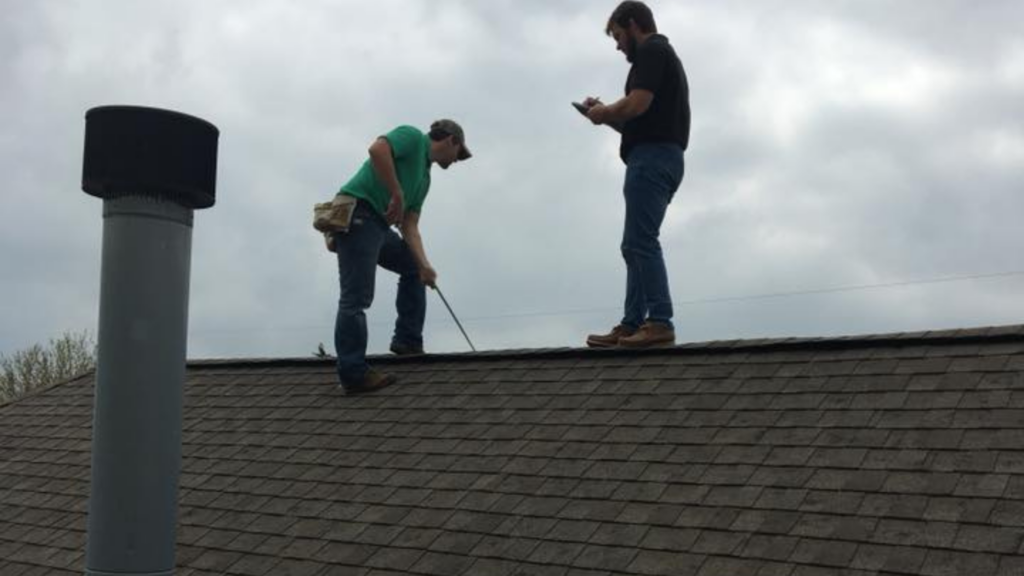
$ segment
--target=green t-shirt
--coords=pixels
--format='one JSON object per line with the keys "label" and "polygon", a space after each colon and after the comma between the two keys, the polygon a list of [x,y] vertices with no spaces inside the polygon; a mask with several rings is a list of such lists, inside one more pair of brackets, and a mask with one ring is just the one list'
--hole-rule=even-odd
{"label": "green t-shirt", "polygon": [[[399,183],[402,189],[405,210],[420,213],[430,186],[430,138],[415,127],[404,125],[396,128],[384,136],[390,145]],[[380,215],[385,216],[390,199],[390,193],[377,176],[369,158],[348,182],[342,186],[339,192],[367,201]]]}

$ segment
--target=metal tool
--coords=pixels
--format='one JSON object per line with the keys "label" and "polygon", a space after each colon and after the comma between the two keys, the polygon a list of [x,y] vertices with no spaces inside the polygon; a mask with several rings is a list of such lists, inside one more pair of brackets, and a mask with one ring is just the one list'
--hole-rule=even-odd
{"label": "metal tool", "polygon": [[433,288],[438,294],[460,330],[467,341],[472,351],[476,353],[476,350],[463,327],[438,286],[434,285]]}

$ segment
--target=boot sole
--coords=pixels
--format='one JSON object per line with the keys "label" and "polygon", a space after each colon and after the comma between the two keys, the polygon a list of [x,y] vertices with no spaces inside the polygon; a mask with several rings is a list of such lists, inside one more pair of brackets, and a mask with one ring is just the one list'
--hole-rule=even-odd
{"label": "boot sole", "polygon": [[676,342],[674,341],[667,341],[650,343],[636,344],[624,344],[620,343],[618,347],[626,349],[639,349],[662,348],[671,348],[676,346]]}
{"label": "boot sole", "polygon": [[350,387],[343,387],[345,395],[359,395],[372,393],[387,387],[393,384],[397,381],[397,378],[390,376],[384,379],[377,384],[372,386],[363,385]]}

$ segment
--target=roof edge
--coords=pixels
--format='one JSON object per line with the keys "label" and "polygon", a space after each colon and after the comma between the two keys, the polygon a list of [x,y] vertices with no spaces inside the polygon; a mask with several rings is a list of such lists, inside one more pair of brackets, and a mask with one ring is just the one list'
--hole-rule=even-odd
{"label": "roof edge", "polygon": [[[601,349],[564,347],[558,348],[518,349],[463,352],[430,353],[415,356],[371,355],[367,358],[379,364],[424,363],[463,361],[528,359],[553,359],[586,356],[626,356],[706,354],[717,353],[786,351],[795,349],[812,350],[831,350],[886,346],[943,345],[1010,342],[1024,341],[1024,324],[971,328],[840,336],[774,338],[719,340],[679,344],[673,347],[634,350],[621,348]],[[234,367],[243,365],[280,366],[329,364],[335,362],[333,357],[311,357],[307,358],[249,358],[188,360],[187,365],[192,368],[217,367]]]}
{"label": "roof edge", "polygon": [[19,395],[2,400],[0,400],[0,409],[7,406],[38,395],[41,395],[53,388],[94,376],[96,370],[95,366],[74,375],[46,384]]}

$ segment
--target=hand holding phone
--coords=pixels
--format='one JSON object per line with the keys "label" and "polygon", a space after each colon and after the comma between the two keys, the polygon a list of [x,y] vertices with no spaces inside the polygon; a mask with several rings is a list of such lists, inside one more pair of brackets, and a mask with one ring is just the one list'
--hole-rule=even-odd
{"label": "hand holding phone", "polygon": [[[589,118],[588,113],[591,107],[598,104],[602,104],[598,98],[590,98],[588,97],[585,102],[581,103],[575,101],[571,103],[573,107],[585,117]],[[617,132],[622,132],[622,125],[618,122],[605,122],[604,124],[608,126]]]}

